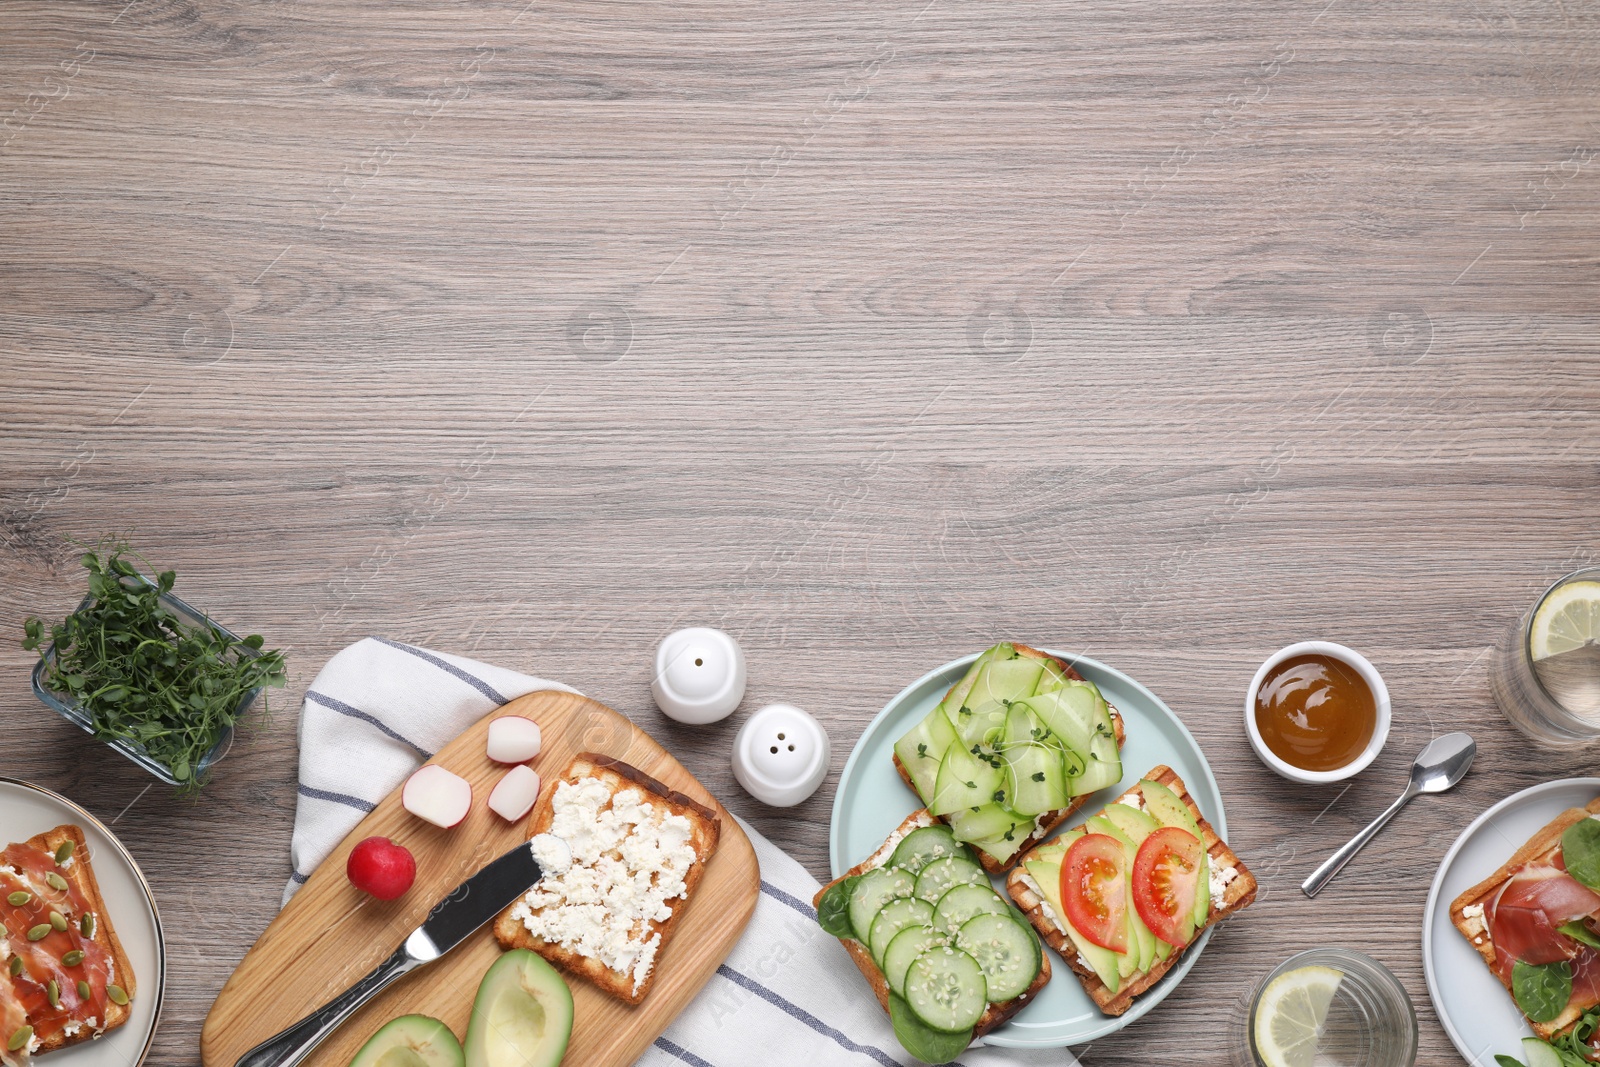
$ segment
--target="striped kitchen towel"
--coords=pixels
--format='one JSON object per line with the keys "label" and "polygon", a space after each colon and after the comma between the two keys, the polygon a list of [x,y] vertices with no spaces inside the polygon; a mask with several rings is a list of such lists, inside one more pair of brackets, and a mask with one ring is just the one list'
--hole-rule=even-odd
{"label": "striped kitchen towel", "polygon": [[[866,982],[837,940],[821,932],[810,902],[820,885],[802,866],[740,820],[758,855],[761,877],[759,902],[746,932],[700,994],[637,1063],[642,1067],[736,1067],[759,1062],[764,1067],[893,1067],[918,1063],[902,1050]],[[375,804],[395,789],[425,759],[498,705],[530,691],[568,687],[468,659],[380,638],[368,638],[340,652],[324,666],[305,695],[300,727],[300,778],[291,852],[293,870],[284,902]],[[965,1067],[1001,1067],[1005,1065],[1075,1067],[1077,1061],[1068,1050],[1020,1050],[975,1046],[955,1061]],[[757,803],[742,794],[724,800]]]}

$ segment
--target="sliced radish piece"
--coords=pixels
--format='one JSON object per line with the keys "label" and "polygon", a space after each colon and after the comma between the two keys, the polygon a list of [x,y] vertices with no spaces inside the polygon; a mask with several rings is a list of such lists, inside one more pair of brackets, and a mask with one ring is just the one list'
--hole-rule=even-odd
{"label": "sliced radish piece", "polygon": [[409,812],[426,821],[445,829],[456,826],[465,818],[471,808],[472,788],[466,780],[438,765],[427,765],[415,772],[406,782],[402,794],[402,804]]}
{"label": "sliced radish piece", "polygon": [[506,716],[490,721],[487,738],[487,755],[493,761],[510,764],[524,763],[538,755],[541,747],[541,734],[539,725],[532,720],[519,716]]}
{"label": "sliced radish piece", "polygon": [[540,788],[540,776],[527,765],[516,765],[509,770],[491,792],[488,802],[489,808],[508,821],[515,822],[526,816],[536,802]]}

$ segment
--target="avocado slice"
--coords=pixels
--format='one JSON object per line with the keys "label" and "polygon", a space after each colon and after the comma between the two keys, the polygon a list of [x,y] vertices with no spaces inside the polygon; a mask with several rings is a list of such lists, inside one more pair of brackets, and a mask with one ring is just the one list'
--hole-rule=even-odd
{"label": "avocado slice", "polygon": [[442,1021],[423,1015],[406,1015],[395,1019],[381,1027],[361,1048],[351,1062],[350,1067],[463,1067],[464,1060],[462,1047],[451,1030]]}
{"label": "avocado slice", "polygon": [[1148,970],[1154,960],[1156,938],[1139,916],[1132,897],[1131,874],[1138,846],[1108,818],[1103,814],[1088,819],[1085,824],[1089,832],[1103,834],[1116,840],[1123,846],[1128,874],[1124,881],[1125,900],[1125,919],[1128,931],[1130,950],[1119,963],[1119,969],[1125,977]]}
{"label": "avocado slice", "polygon": [[[517,948],[502,954],[485,974],[475,998],[465,1044],[465,1067],[557,1067],[566,1051],[573,1023],[573,1002],[569,988],[556,970],[536,953]],[[414,1067],[409,1063],[392,1067]]]}
{"label": "avocado slice", "polygon": [[1138,848],[1148,835],[1158,829],[1160,824],[1144,811],[1122,803],[1107,804],[1101,814],[1112,822]]}
{"label": "avocado slice", "polygon": [[[1164,825],[1185,829],[1204,845],[1204,840],[1198,822],[1183,799],[1165,785],[1146,779],[1139,783],[1148,811]],[[1203,852],[1194,908],[1191,918],[1192,927],[1196,929],[1204,925],[1209,915],[1211,897],[1209,883],[1210,858]]]}
{"label": "avocado slice", "polygon": [[1094,944],[1075,930],[1067,919],[1060,895],[1061,868],[1066,849],[1075,840],[1083,835],[1083,831],[1075,829],[1064,834],[1049,845],[1036,850],[1023,867],[1038,885],[1044,898],[1062,925],[1078,953],[1113,994],[1120,988],[1121,980],[1118,965],[1119,955],[1113,951]]}
{"label": "avocado slice", "polygon": [[1203,838],[1198,823],[1184,801],[1169,788],[1155,781],[1144,779],[1138,783],[1145,800],[1146,809],[1161,825],[1179,827],[1187,830],[1203,843]]}

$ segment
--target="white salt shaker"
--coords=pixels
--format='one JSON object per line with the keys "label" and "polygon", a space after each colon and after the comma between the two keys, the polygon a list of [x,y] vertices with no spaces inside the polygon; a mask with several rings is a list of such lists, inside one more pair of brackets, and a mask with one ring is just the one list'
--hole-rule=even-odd
{"label": "white salt shaker", "polygon": [[758,800],[779,808],[798,804],[813,794],[827,775],[831,749],[827,732],[816,719],[798,707],[786,704],[772,704],[759,709],[743,725],[735,739],[732,760],[735,777],[742,787]]}
{"label": "white salt shaker", "polygon": [[693,627],[674,632],[663,639],[656,652],[652,692],[656,703],[665,714],[680,722],[699,725],[718,721],[729,715],[742,699],[746,684],[746,669],[744,655],[737,641],[722,630],[705,627]]}

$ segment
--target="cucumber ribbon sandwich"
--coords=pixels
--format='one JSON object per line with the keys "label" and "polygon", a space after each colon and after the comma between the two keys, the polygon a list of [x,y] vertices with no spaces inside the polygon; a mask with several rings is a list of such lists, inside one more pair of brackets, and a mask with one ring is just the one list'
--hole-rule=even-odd
{"label": "cucumber ribbon sandwich", "polygon": [[1086,801],[1088,794],[1116,784],[1121,778],[1122,720],[1093,683],[1083,680],[1069,664],[1027,646],[1001,642],[981,654],[935,709],[894,744],[896,768],[931,812],[949,826],[955,838],[976,848],[981,864],[994,873],[1006,869],[1022,851],[1048,834]]}

